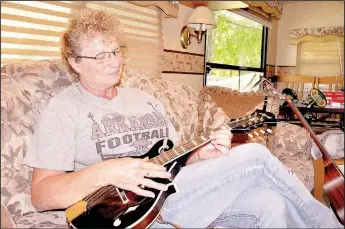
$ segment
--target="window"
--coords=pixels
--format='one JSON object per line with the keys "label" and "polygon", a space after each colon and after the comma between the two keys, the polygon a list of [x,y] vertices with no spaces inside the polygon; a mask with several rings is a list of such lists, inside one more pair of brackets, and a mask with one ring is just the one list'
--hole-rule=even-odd
{"label": "window", "polygon": [[97,9],[104,9],[115,14],[118,18],[125,30],[127,38],[127,55],[126,64],[130,67],[138,70],[151,77],[160,77],[162,65],[163,45],[163,41],[161,21],[161,11],[156,7],[146,7],[138,6],[127,1],[100,1],[96,2],[88,1],[1,1],[1,65],[19,62],[25,60],[36,60],[60,58],[60,37],[62,33],[67,27],[69,19],[76,13],[85,7]]}
{"label": "window", "polygon": [[214,85],[228,87],[242,92],[244,91],[259,90],[259,86],[251,88],[265,74],[267,40],[268,28],[260,23],[237,14],[226,10],[222,10],[213,12],[215,20],[217,24],[217,28],[212,30],[207,30],[206,49],[205,58],[206,64],[206,68],[204,81],[204,85]]}

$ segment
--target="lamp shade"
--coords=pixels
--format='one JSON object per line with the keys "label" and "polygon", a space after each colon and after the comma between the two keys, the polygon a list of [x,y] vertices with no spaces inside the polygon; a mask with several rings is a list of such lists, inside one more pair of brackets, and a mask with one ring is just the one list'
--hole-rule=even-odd
{"label": "lamp shade", "polygon": [[188,21],[188,26],[195,29],[204,31],[207,29],[215,28],[216,26],[216,24],[213,17],[212,11],[208,8],[204,6],[197,6],[199,7],[195,8],[192,14],[189,18]]}

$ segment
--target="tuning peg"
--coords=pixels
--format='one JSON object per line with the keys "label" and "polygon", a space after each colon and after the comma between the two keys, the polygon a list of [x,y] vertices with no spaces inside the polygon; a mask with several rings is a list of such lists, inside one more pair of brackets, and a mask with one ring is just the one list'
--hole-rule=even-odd
{"label": "tuning peg", "polygon": [[261,129],[259,131],[263,134],[265,134],[265,131]]}
{"label": "tuning peg", "polygon": [[259,136],[259,134],[255,131],[252,132],[257,136]]}
{"label": "tuning peg", "polygon": [[271,134],[272,133],[272,129],[267,128],[266,131]]}
{"label": "tuning peg", "polygon": [[254,136],[250,133],[248,133],[248,135],[250,138],[254,138]]}

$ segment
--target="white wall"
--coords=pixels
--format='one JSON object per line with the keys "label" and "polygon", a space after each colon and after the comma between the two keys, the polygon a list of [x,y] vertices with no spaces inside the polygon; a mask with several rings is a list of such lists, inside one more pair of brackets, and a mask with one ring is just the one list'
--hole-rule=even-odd
{"label": "white wall", "polygon": [[180,42],[180,34],[182,27],[186,25],[189,17],[192,13],[193,9],[180,4],[178,14],[178,18],[163,18],[162,20],[164,45],[164,49],[166,49],[187,52],[200,54],[204,54],[204,38],[203,36],[203,41],[199,44],[195,38],[191,38],[191,44],[186,48],[188,49],[183,49]]}
{"label": "white wall", "polygon": [[296,66],[297,45],[291,45],[289,39],[289,33],[291,29],[306,28],[311,28],[333,26],[344,26],[344,1],[305,1],[307,2],[293,3],[289,4],[286,2],[283,7],[283,11],[281,19],[278,22],[277,54],[277,66]]}
{"label": "white wall", "polygon": [[[164,49],[200,54],[204,54],[204,42],[205,37],[203,36],[203,41],[199,44],[195,38],[191,38],[191,44],[185,49],[181,46],[180,39],[180,34],[182,27],[186,25],[189,17],[192,13],[193,9],[180,4],[179,7],[178,18],[163,18],[162,20],[164,45]],[[163,73],[162,76],[163,79],[168,79],[183,82],[191,86],[194,90],[198,91],[202,88],[203,84],[203,75],[181,74],[177,74]]]}

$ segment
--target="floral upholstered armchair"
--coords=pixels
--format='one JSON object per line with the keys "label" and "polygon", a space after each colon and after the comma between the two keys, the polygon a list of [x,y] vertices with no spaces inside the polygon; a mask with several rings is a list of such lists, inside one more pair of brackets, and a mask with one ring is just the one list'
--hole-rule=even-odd
{"label": "floral upholstered armchair", "polygon": [[[31,203],[30,188],[32,169],[23,164],[23,159],[27,151],[28,145],[34,132],[34,124],[41,110],[49,101],[53,97],[66,87],[78,81],[78,77],[69,73],[67,69],[61,60],[45,60],[18,63],[4,66],[1,70],[1,152],[1,185],[2,215],[6,217],[10,216],[14,219],[8,219],[7,223],[15,222],[16,227],[23,228],[45,228],[49,227],[54,228],[67,227],[64,211],[37,212]],[[125,67],[123,72],[120,86],[137,88],[146,91],[161,101],[165,105],[167,115],[183,140],[188,140],[195,137],[197,126],[197,93],[188,86],[178,82],[159,79],[151,79],[146,77],[139,72]]]}
{"label": "floral upholstered armchair", "polygon": [[[49,101],[53,97],[66,87],[78,81],[78,77],[69,73],[67,69],[61,60],[44,60],[40,61],[32,61],[6,65],[1,70],[1,173],[2,227],[35,228],[62,228],[67,227],[64,211],[38,212],[31,203],[30,190],[30,185],[32,169],[23,164],[23,158],[27,151],[28,145],[34,132],[34,124],[41,110]],[[179,82],[159,79],[151,79],[132,69],[124,68],[120,86],[138,88],[151,94],[161,101],[165,107],[167,116],[171,121],[183,140],[191,140],[199,133],[211,126],[213,121],[221,118],[225,120],[229,115],[225,114],[206,92],[207,86],[198,94],[189,86]],[[295,170],[302,181],[310,190],[313,186],[312,182],[314,175],[310,156],[309,141],[299,127],[282,123],[276,127],[275,134],[263,144],[267,144],[276,155],[288,166]],[[248,111],[256,107],[249,104],[247,108],[240,108]],[[247,99],[244,94],[241,99]],[[308,165],[304,161],[310,161]],[[301,142],[297,145],[295,141]],[[294,144],[295,148],[290,147]]]}

